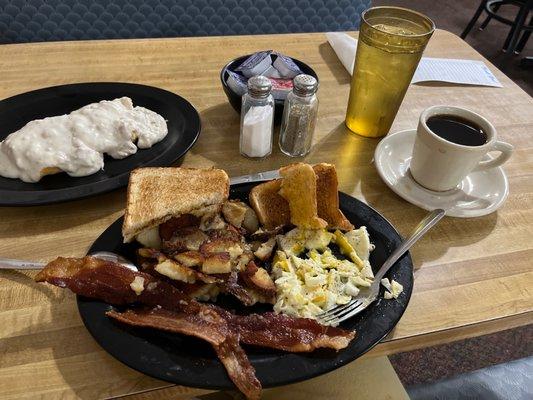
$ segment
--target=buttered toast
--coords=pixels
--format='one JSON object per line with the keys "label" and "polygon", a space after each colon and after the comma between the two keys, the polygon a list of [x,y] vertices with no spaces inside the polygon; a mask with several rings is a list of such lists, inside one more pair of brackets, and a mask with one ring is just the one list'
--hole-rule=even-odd
{"label": "buttered toast", "polygon": [[[353,225],[349,222],[339,209],[338,184],[335,165],[323,163],[313,166],[301,167],[302,163],[285,166],[285,176],[290,171],[305,171],[306,179],[300,177],[292,178],[297,188],[294,192],[293,198],[294,207],[297,213],[303,213],[299,218],[310,218],[315,221],[304,225],[322,226],[324,224],[311,217],[316,216],[327,223],[327,228],[347,231],[353,229]],[[261,223],[267,229],[272,229],[279,226],[286,226],[291,224],[291,208],[288,201],[280,193],[282,186],[283,178],[263,183],[254,187],[250,193],[249,200]],[[305,190],[308,185],[313,186],[313,179],[315,190]],[[316,214],[313,210],[313,202],[316,202]],[[314,179],[310,178],[313,171]],[[307,203],[312,204],[309,208]],[[300,210],[301,206],[305,208]]]}
{"label": "buttered toast", "polygon": [[249,198],[249,202],[256,213],[261,224],[267,229],[273,229],[279,226],[284,226],[290,224],[290,213],[289,204],[279,193],[281,186],[281,179],[275,179],[277,180],[268,181],[256,186],[250,191]]}
{"label": "buttered toast", "polygon": [[328,223],[328,228],[333,229],[339,229],[344,231],[348,231],[354,229],[354,226],[347,219],[339,208],[338,181],[336,170],[334,165],[325,163],[322,163],[312,166],[317,178],[317,196],[318,216],[323,219]]}
{"label": "buttered toast", "polygon": [[327,222],[318,216],[317,199],[317,178],[313,169],[309,164],[299,163],[294,163],[281,168],[279,171],[282,178],[281,188],[279,194],[287,200],[290,210],[290,222],[296,226],[309,229],[319,229],[327,227]]}

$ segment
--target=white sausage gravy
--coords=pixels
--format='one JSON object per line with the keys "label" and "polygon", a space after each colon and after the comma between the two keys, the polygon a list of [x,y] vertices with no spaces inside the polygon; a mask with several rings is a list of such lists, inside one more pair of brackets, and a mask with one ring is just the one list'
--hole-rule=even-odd
{"label": "white sausage gravy", "polygon": [[63,171],[74,177],[86,176],[97,172],[104,167],[104,153],[116,159],[121,159],[136,153],[137,148],[148,148],[163,139],[168,133],[166,121],[162,116],[148,109],[138,106],[134,107],[131,98],[123,97],[109,101],[102,101],[87,105],[66,115],[56,116],[31,121],[17,131],[10,134],[0,144],[0,175],[9,178],[18,178],[26,182],[37,182],[45,175]]}

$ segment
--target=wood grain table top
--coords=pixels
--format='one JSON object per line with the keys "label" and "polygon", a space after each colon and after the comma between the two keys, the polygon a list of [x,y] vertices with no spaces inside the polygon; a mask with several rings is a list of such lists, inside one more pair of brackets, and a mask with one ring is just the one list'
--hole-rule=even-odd
{"label": "wood grain table top", "polygon": [[[220,70],[226,62],[238,56],[259,50],[272,48],[311,64],[320,77],[320,107],[314,147],[306,162],[332,162],[337,166],[341,190],[365,201],[389,219],[402,234],[407,235],[426,213],[396,195],[380,180],[372,160],[378,140],[359,137],[348,132],[343,123],[351,79],[322,34],[307,34],[73,42],[0,45],[0,99],[41,87],[80,82],[113,81],[141,83],[170,90],[188,99],[199,111],[202,122],[202,133],[198,142],[184,160],[183,165],[198,167],[216,166],[225,169],[232,176],[273,169],[292,161],[276,149],[271,157],[262,161],[250,161],[240,156],[238,150],[239,117],[226,100],[219,79]],[[487,216],[471,219],[445,218],[413,248],[412,255],[416,267],[414,292],[406,313],[392,333],[368,354],[375,356],[438,344],[531,323],[533,319],[533,143],[533,101],[528,95],[457,36],[444,31],[436,31],[427,48],[425,56],[484,60],[505,87],[501,88],[476,87],[442,84],[419,84],[410,86],[391,131],[416,127],[418,116],[429,105],[444,104],[466,107],[487,117],[497,128],[500,138],[515,145],[514,157],[504,166],[510,184],[510,195],[501,209]],[[31,272],[2,271],[0,278],[0,398],[107,398],[167,387],[167,383],[150,378],[132,370],[107,355],[94,341],[82,325],[72,292],[33,282]],[[49,206],[18,208],[0,208],[0,256],[45,261],[58,256],[82,256],[96,237],[124,212],[125,189],[92,198]],[[203,391],[176,387],[175,393],[197,394]]]}

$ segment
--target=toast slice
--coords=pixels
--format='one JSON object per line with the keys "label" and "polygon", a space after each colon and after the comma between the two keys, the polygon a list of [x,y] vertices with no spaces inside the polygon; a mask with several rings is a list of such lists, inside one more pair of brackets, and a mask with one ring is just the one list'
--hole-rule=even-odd
{"label": "toast slice", "polygon": [[279,194],[288,201],[290,210],[290,219],[291,223],[298,227],[310,229],[319,229],[327,227],[327,222],[318,216],[317,199],[317,177],[311,165],[303,163],[293,163],[279,169],[282,178],[281,187]]}
{"label": "toast slice", "polygon": [[344,231],[354,230],[354,226],[350,222],[343,214],[339,207],[338,180],[336,170],[334,165],[325,163],[322,163],[312,166],[317,178],[317,198],[318,216],[323,219],[328,223],[328,228],[333,229],[338,229]]}
{"label": "toast slice", "polygon": [[273,229],[279,226],[284,226],[290,224],[290,211],[289,204],[279,193],[281,186],[282,179],[275,179],[256,186],[250,191],[249,198],[249,202],[257,215],[260,222],[267,230]]}
{"label": "toast slice", "polygon": [[122,231],[124,242],[131,242],[140,232],[159,225],[172,217],[200,210],[204,208],[215,205],[221,205],[229,196],[229,178],[225,171],[218,169],[201,169],[174,167],[166,168],[140,168],[131,172],[127,192],[127,202]]}

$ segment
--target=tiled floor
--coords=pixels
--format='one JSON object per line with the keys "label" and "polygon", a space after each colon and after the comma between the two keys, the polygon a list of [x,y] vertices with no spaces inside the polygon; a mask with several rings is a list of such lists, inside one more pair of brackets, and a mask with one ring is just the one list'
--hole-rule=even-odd
{"label": "tiled floor", "polygon": [[456,342],[448,344],[390,356],[390,360],[404,386],[428,382],[460,374],[465,372],[472,371],[489,366],[533,355],[533,324],[523,327],[509,330],[493,334]]}
{"label": "tiled floor", "polygon": [[[507,55],[502,52],[502,47],[510,27],[493,19],[482,32],[477,29],[487,14],[482,14],[477,25],[471,31],[465,40],[474,48],[512,79],[527,92],[533,96],[533,69],[526,69],[520,66],[520,60],[526,56],[533,56],[533,34],[521,55]],[[445,29],[459,36],[472,17],[481,0],[443,0],[439,1],[431,0],[373,0],[373,5],[394,5],[413,9],[423,13],[432,18],[438,28]],[[514,19],[517,8],[509,5],[501,7],[500,12],[508,18]]]}

